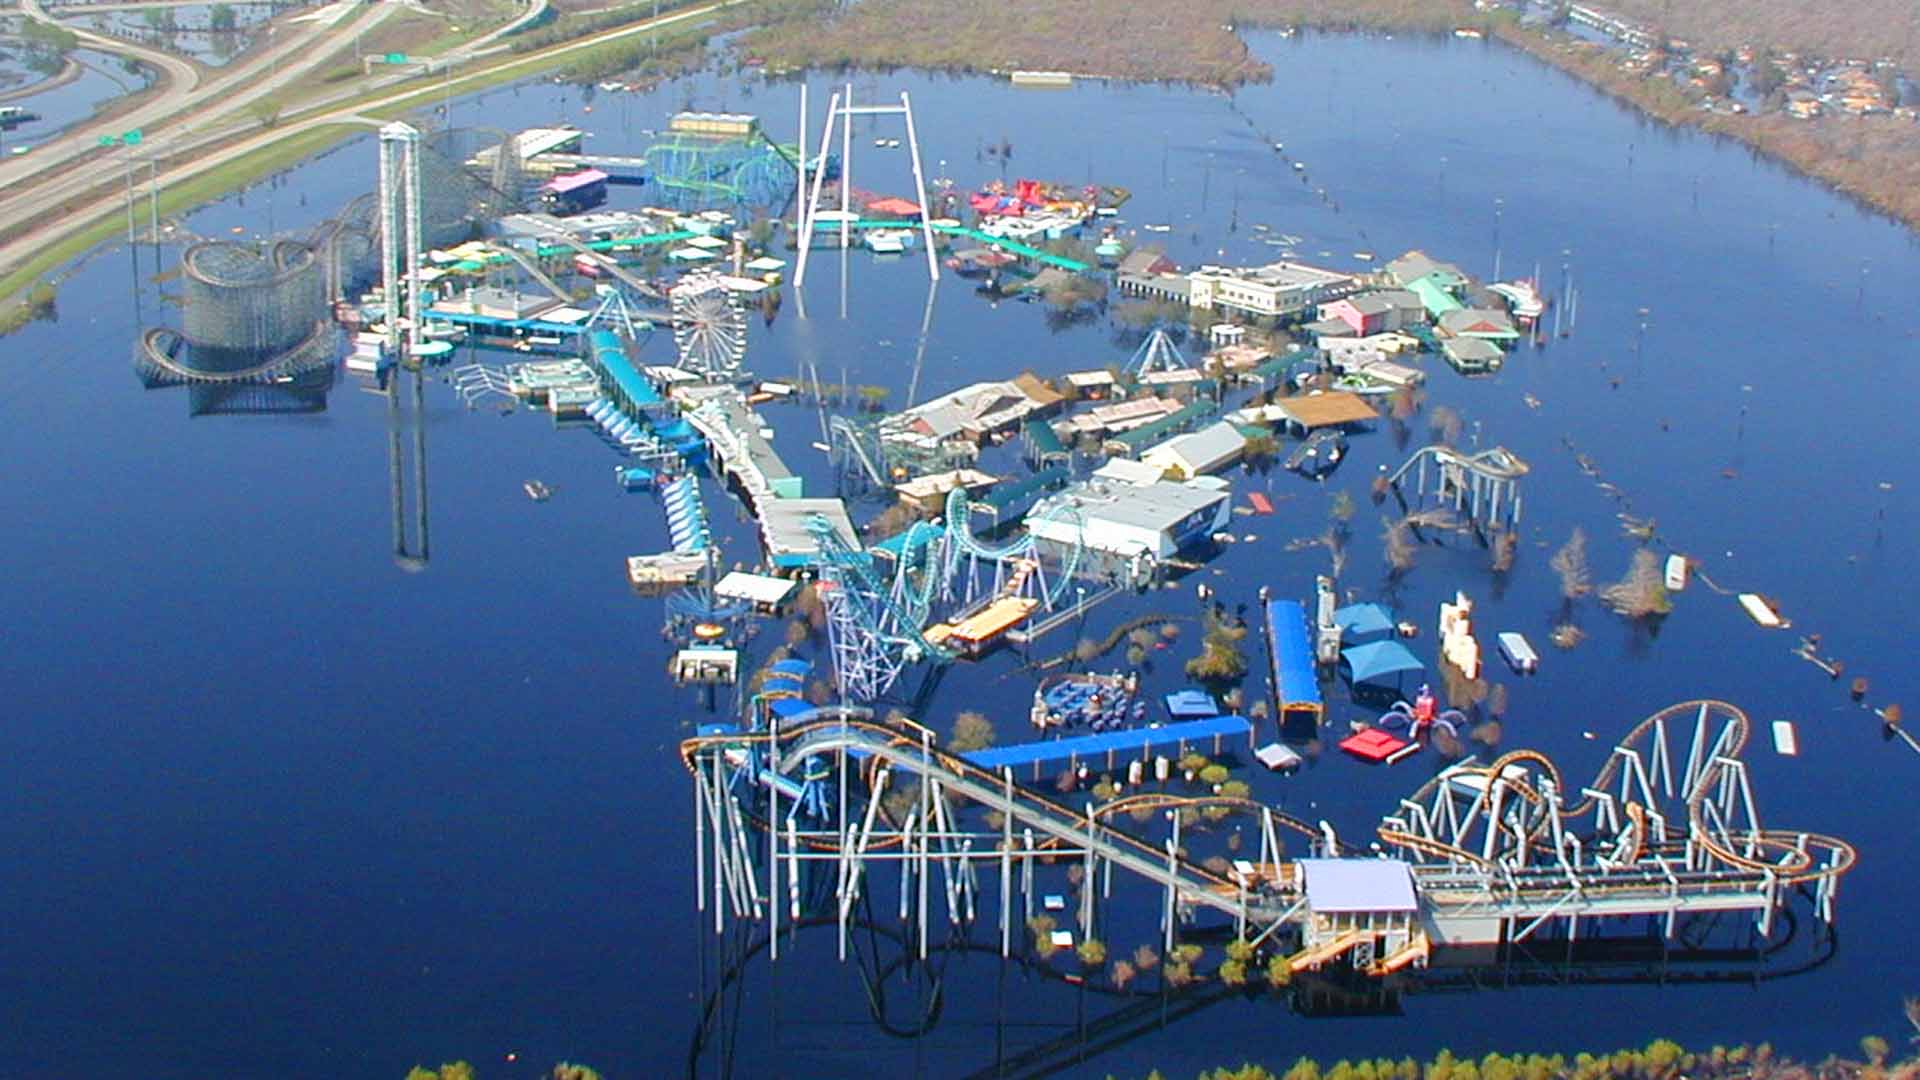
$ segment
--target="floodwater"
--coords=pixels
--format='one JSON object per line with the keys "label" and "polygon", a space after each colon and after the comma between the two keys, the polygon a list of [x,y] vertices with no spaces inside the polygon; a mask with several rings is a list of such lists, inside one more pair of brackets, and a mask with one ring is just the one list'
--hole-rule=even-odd
{"label": "floodwater", "polygon": [[[101,252],[61,292],[59,316],[8,340],[4,561],[0,674],[12,697],[0,748],[0,1043],[9,1075],[192,1076],[268,1061],[287,1075],[401,1076],[410,1064],[464,1057],[503,1077],[567,1057],[618,1075],[962,1075],[1064,1036],[1065,1074],[1135,1076],[1254,1059],[1605,1048],[1668,1036],[1696,1046],[1759,1039],[1813,1057],[1901,1029],[1913,934],[1899,883],[1920,871],[1903,808],[1917,759],[1790,649],[1809,630],[1885,703],[1914,694],[1901,640],[1917,505],[1909,488],[1913,339],[1903,296],[1920,263],[1911,234],[1732,146],[1651,125],[1561,75],[1488,43],[1312,36],[1256,39],[1277,81],[1233,95],[1092,84],[1057,93],[906,73],[857,80],[862,101],[910,90],[929,170],[963,184],[1027,175],[1132,188],[1124,220],[1183,264],[1272,258],[1263,236],[1297,234],[1299,257],[1342,265],[1418,247],[1480,275],[1541,270],[1556,291],[1568,266],[1580,295],[1577,333],[1542,350],[1519,349],[1496,378],[1464,380],[1430,357],[1428,403],[1460,411],[1470,440],[1507,446],[1532,463],[1520,562],[1500,584],[1477,548],[1427,548],[1410,574],[1388,581],[1368,479],[1409,452],[1383,423],[1324,486],[1281,473],[1234,476],[1236,491],[1271,491],[1278,514],[1233,519],[1238,542],[1179,588],[1095,609],[1086,636],[1147,610],[1192,616],[1198,581],[1236,607],[1262,587],[1304,596],[1325,555],[1283,547],[1324,530],[1335,491],[1360,502],[1343,587],[1398,603],[1430,659],[1435,604],[1460,588],[1477,600],[1480,633],[1522,630],[1546,653],[1538,677],[1512,680],[1504,746],[1547,750],[1574,779],[1597,770],[1610,738],[1665,704],[1710,695],[1800,725],[1800,757],[1748,749],[1764,820],[1851,838],[1862,859],[1840,893],[1838,952],[1794,978],[1720,985],[1584,985],[1409,996],[1399,1018],[1302,1019],[1272,999],[1218,1001],[1187,1015],[1150,1001],[1110,1028],[1078,1031],[1120,1005],[970,952],[911,978],[886,967],[877,1025],[859,966],[835,963],[830,931],[805,931],[778,964],[752,959],[695,1045],[718,945],[694,912],[688,789],[673,748],[708,713],[698,695],[665,684],[660,604],[629,593],[621,558],[667,546],[657,504],[616,490],[604,444],[531,413],[468,412],[442,383],[425,386],[431,547],[419,573],[395,565],[389,511],[389,403],[343,378],[319,413],[197,415],[181,390],[142,391],[126,360],[139,327],[179,322],[151,250]],[[1118,364],[1130,350],[1103,321],[1052,326],[1039,305],[988,303],[951,277],[930,295],[918,257],[824,254],[770,326],[755,322],[748,363],[765,378],[807,371],[927,397],[984,376]],[[1654,634],[1583,602],[1573,616],[1591,637],[1570,654],[1544,646],[1562,605],[1547,556],[1577,526],[1588,532],[1595,577],[1611,579],[1630,557],[1613,500],[1575,466],[1570,443],[1720,584],[1777,596],[1796,630],[1763,633],[1726,597],[1695,585]],[[455,124],[582,123],[600,150],[636,150],[674,108],[755,110],[784,139],[796,123],[793,91],[702,77],[617,96],[534,83],[452,103]],[[372,185],[375,152],[364,139],[193,217],[199,235],[302,227]],[[1329,754],[1292,779],[1257,778],[1259,794],[1356,842],[1435,766],[1431,757],[1377,770]],[[1004,742],[1019,739],[1033,682],[1007,653],[949,672],[924,714],[940,730],[964,707],[988,710]],[[817,414],[796,404],[765,410],[788,459],[824,488]],[[900,192],[911,182],[903,151],[872,149],[879,128],[856,133],[855,184]],[[730,562],[755,559],[749,527],[712,484],[707,505]],[[1117,953],[1151,937],[1157,896],[1138,892],[1108,934]],[[1192,627],[1146,674],[1154,693],[1177,687]],[[890,927],[893,886],[879,885],[873,908]],[[1081,630],[1062,630],[1034,652],[1063,652]],[[520,491],[534,477],[556,489],[539,505]],[[983,147],[1012,144],[1004,169]]]}
{"label": "floodwater", "polygon": [[151,43],[173,50],[214,68],[222,67],[252,42],[256,29],[274,16],[273,4],[228,4],[234,20],[232,28],[216,32],[211,23],[214,5],[186,5],[178,7],[116,11],[77,15],[65,20],[68,25]]}
{"label": "floodwater", "polygon": [[79,49],[70,54],[82,67],[73,80],[5,102],[37,114],[38,119],[18,125],[5,133],[5,146],[10,156],[54,137],[66,129],[92,115],[101,107],[114,99],[143,89],[150,79],[145,69],[135,65],[131,71],[121,58],[108,53]]}

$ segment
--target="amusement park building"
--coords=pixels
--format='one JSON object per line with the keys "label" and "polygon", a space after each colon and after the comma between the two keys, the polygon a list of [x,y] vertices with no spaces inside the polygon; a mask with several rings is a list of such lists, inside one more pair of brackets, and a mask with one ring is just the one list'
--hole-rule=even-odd
{"label": "amusement park building", "polygon": [[1207,266],[1188,274],[1189,302],[1194,308],[1231,310],[1253,316],[1291,317],[1355,293],[1362,285],[1359,279],[1350,274],[1284,261],[1257,268],[1241,269]]}
{"label": "amusement park building", "polygon": [[1144,555],[1164,560],[1226,525],[1230,511],[1230,494],[1210,487],[1171,482],[1143,485],[1115,484],[1089,479],[1038,503],[1027,515],[1026,524],[1034,538],[1065,547],[1084,546],[1087,550],[1129,559]]}

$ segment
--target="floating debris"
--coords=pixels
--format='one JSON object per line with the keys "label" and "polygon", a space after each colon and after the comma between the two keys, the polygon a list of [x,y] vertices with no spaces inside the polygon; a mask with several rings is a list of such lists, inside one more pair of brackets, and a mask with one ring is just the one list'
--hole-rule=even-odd
{"label": "floating debris", "polygon": [[1737,598],[1742,607],[1756,623],[1762,627],[1776,629],[1789,627],[1790,623],[1781,616],[1770,600],[1756,593],[1740,593]]}
{"label": "floating debris", "polygon": [[1523,401],[1526,406],[1531,409],[1538,410],[1542,404],[1541,400],[1531,393],[1527,393],[1523,395]]}
{"label": "floating debris", "polygon": [[1557,647],[1564,650],[1568,650],[1575,647],[1587,637],[1586,633],[1578,627],[1570,623],[1563,623],[1554,627],[1549,635],[1549,640]]}
{"label": "floating debris", "polygon": [[553,489],[539,480],[528,480],[523,485],[523,489],[529,498],[535,502],[544,502],[551,498]]}
{"label": "floating debris", "polygon": [[1830,657],[1824,658],[1819,655],[1818,648],[1820,639],[1818,634],[1804,636],[1794,651],[1794,654],[1818,667],[1832,679],[1837,679],[1844,669],[1844,662]]}

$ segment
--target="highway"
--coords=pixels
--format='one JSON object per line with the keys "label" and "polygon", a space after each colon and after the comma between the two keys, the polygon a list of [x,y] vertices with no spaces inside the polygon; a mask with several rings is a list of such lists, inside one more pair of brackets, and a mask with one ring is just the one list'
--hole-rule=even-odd
{"label": "highway", "polygon": [[[715,1],[566,42],[527,55],[508,55],[480,64],[442,84],[418,84],[345,107],[337,103],[366,93],[364,85],[345,89],[330,98],[306,106],[278,124],[204,153],[195,152],[232,137],[232,130],[208,131],[208,122],[231,111],[229,98],[189,116],[182,132],[168,137],[160,148],[171,163],[157,175],[162,188],[178,185],[284,140],[322,127],[344,124],[376,124],[362,113],[454,90],[494,69],[534,61],[555,61],[602,44],[684,22],[702,19],[739,0]],[[9,192],[0,201],[0,232],[39,220],[38,225],[0,245],[0,274],[20,266],[39,252],[85,230],[106,217],[124,212],[124,195],[108,187],[91,200],[52,220],[44,215],[50,200],[43,188],[54,170],[37,152],[23,163],[30,172],[23,191],[15,191],[6,171],[0,168],[0,186]],[[478,53],[499,54],[506,47],[492,43],[490,34],[449,55],[449,62],[479,59]],[[324,59],[324,53],[308,42],[308,68]],[[270,84],[278,87],[297,75],[284,72]],[[111,126],[116,131],[132,125],[124,116]],[[251,100],[259,95],[250,88],[235,96]],[[373,17],[384,18],[391,5],[380,5]],[[22,0],[40,14],[39,0]],[[97,142],[97,133],[88,134],[89,143]],[[113,170],[105,170],[102,177],[110,179]]]}
{"label": "highway", "polygon": [[[215,76],[203,77],[200,68],[178,56],[86,30],[69,27],[86,47],[133,57],[164,72],[164,83],[157,96],[128,112],[103,121],[82,124],[31,152],[0,164],[0,189],[9,193],[0,203],[0,229],[17,220],[22,207],[31,213],[44,210],[49,200],[41,187],[59,177],[64,167],[97,149],[100,137],[136,129],[157,134],[169,121],[191,112],[193,124],[202,125],[232,114],[302,78],[352,40],[352,36],[376,27],[393,13],[394,5],[379,4],[367,15],[345,26],[336,24],[311,33],[278,30],[268,48]],[[21,0],[23,14],[39,21],[54,22],[39,0]]]}

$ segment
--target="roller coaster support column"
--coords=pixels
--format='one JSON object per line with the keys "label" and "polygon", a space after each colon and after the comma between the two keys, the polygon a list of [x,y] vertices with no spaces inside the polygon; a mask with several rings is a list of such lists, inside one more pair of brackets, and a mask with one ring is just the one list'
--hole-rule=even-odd
{"label": "roller coaster support column", "polygon": [[928,846],[931,840],[933,786],[930,767],[931,747],[931,732],[924,729],[921,734],[920,818],[921,838],[918,863],[918,957],[923,961],[928,957],[927,944],[928,864]]}
{"label": "roller coaster support column", "polygon": [[1163,914],[1163,960],[1171,963],[1175,932],[1176,906],[1176,893],[1175,884],[1178,865],[1178,853],[1180,845],[1180,817],[1177,810],[1170,810],[1169,814],[1172,822],[1172,836],[1166,843],[1167,859],[1167,873],[1166,896]]}
{"label": "roller coaster support column", "polygon": [[767,759],[769,800],[767,826],[768,864],[768,889],[770,929],[769,933],[770,959],[779,959],[779,839],[781,831],[779,809],[780,747],[779,716],[770,712]]}
{"label": "roller coaster support column", "polygon": [[1087,843],[1084,862],[1083,882],[1081,890],[1082,904],[1081,933],[1083,941],[1093,936],[1094,903],[1098,866],[1095,850],[1097,844],[1095,811],[1090,800],[1086,805]]}
{"label": "roller coaster support column", "polygon": [[[1000,858],[1000,875],[1001,896],[1000,911],[1001,947],[1003,959],[1010,956],[1011,936],[1010,930],[1012,875],[1011,863],[1013,843],[1012,814],[1003,814]],[[1002,766],[1003,794],[1009,806],[1013,803],[1013,777],[1011,767]]]}

